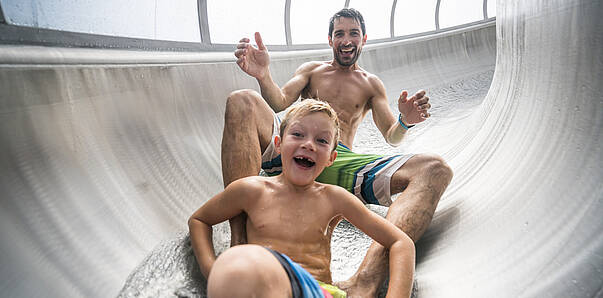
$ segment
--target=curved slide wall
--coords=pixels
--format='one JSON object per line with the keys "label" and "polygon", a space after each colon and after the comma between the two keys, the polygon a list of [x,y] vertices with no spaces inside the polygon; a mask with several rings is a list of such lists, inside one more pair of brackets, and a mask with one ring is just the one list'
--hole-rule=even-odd
{"label": "curved slide wall", "polygon": [[[602,296],[603,270],[601,136],[603,105],[602,8],[599,1],[510,1],[497,5],[497,24],[483,25],[429,37],[366,47],[360,65],[382,78],[393,100],[402,87],[412,90],[450,85],[452,92],[433,95],[434,117],[414,130],[402,149],[382,149],[438,153],[448,160],[456,175],[441,201],[430,229],[418,245],[417,283],[419,297],[473,296],[478,297]],[[185,229],[188,215],[222,187],[219,153],[225,98],[231,90],[258,87],[236,67],[230,53],[148,53],[14,46],[1,46],[0,51],[0,249],[0,292],[8,297],[103,297],[116,295],[130,273],[158,243]],[[272,72],[281,85],[302,61],[331,58],[329,50],[273,54]],[[470,93],[481,84],[472,79],[493,72],[492,85],[483,101],[466,106],[456,91]],[[373,151],[371,130],[364,124],[354,148]]]}

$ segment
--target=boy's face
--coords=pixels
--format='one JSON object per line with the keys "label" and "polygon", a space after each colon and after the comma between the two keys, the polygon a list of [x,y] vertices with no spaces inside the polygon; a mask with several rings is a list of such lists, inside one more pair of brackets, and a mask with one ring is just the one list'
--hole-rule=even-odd
{"label": "boy's face", "polygon": [[276,149],[281,155],[283,166],[283,173],[287,179],[295,185],[307,185],[313,182],[320,174],[325,167],[331,165],[335,159],[337,152],[333,150],[336,140],[334,140],[335,132],[335,128],[333,123],[325,113],[321,112],[314,112],[302,117],[294,118],[286,128],[282,140],[278,136],[275,140]]}

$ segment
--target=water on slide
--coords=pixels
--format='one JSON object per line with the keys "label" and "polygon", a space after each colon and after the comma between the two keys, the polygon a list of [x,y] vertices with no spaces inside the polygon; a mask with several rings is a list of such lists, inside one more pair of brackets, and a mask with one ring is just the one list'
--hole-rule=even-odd
{"label": "water on slide", "polygon": [[[401,148],[390,148],[385,144],[367,116],[353,145],[357,151],[376,153],[431,152],[442,155],[455,170],[455,177],[440,203],[431,226],[417,246],[416,295],[420,297],[568,297],[602,297],[603,273],[601,131],[603,115],[602,4],[598,1],[507,1],[498,3],[496,24],[479,25],[427,37],[366,47],[360,64],[383,79],[393,106],[400,89],[426,89],[431,94],[433,118],[414,128]],[[201,281],[186,239],[186,218],[221,187],[219,152],[225,98],[232,89],[257,88],[253,80],[240,73],[229,54],[165,54],[2,45],[0,49],[0,188],[1,292],[8,297],[68,297],[145,296],[203,296]],[[335,280],[347,278],[357,266],[370,241],[343,222],[334,233],[333,270]],[[272,67],[275,79],[282,85],[302,61],[330,59],[329,50],[292,53],[274,53]],[[214,234],[219,252],[228,244],[227,226],[221,225]],[[384,208],[370,207],[383,214]]]}

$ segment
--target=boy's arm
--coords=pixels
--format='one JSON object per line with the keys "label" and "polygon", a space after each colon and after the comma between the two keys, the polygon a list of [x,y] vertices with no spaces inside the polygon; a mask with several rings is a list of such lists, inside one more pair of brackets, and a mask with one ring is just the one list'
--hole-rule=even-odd
{"label": "boy's arm", "polygon": [[401,230],[380,216],[374,213],[367,208],[355,197],[345,190],[338,187],[333,187],[335,192],[332,197],[335,206],[335,210],[339,210],[344,217],[351,223],[380,244],[389,250],[389,270],[390,278],[387,297],[410,297],[414,273],[415,259],[415,249],[413,241]]}
{"label": "boy's arm", "polygon": [[258,196],[257,191],[257,183],[251,183],[245,179],[241,179],[230,184],[226,189],[210,199],[203,206],[193,213],[188,222],[190,234],[191,243],[194,253],[203,275],[207,278],[216,259],[212,238],[212,226],[219,223],[234,217],[244,211],[252,199]]}

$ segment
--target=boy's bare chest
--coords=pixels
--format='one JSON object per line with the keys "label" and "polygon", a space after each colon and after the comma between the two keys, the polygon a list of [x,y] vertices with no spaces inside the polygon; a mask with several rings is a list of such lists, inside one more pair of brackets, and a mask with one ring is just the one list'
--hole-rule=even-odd
{"label": "boy's bare chest", "polygon": [[333,216],[329,207],[318,205],[321,200],[313,199],[307,199],[313,202],[303,202],[287,203],[276,200],[267,200],[260,203],[251,210],[248,211],[248,216],[247,229],[249,233],[256,237],[305,242],[318,241],[322,241],[330,237],[329,224]]}

